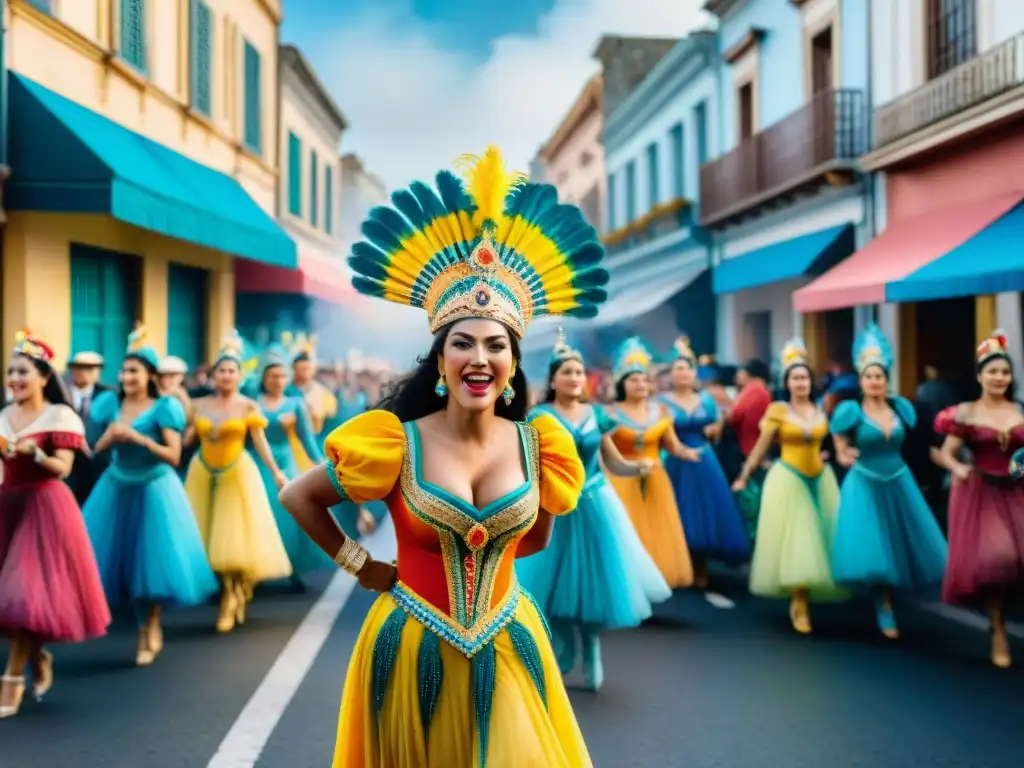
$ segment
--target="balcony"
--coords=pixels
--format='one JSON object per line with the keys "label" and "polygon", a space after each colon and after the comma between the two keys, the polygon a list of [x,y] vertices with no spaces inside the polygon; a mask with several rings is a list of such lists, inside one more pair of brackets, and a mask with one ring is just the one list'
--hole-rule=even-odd
{"label": "balcony", "polygon": [[626,251],[653,241],[691,225],[691,209],[686,198],[677,198],[654,207],[648,213],[629,224],[610,233],[603,238],[604,245],[609,256]]}
{"label": "balcony", "polygon": [[1019,34],[920,86],[916,89],[876,109],[874,120],[874,148],[865,159],[864,166],[872,170],[893,164],[908,157],[1024,112],[1024,34]]}
{"label": "balcony", "polygon": [[865,98],[862,91],[855,89],[839,89],[819,92],[803,107],[764,130],[743,141],[732,151],[702,166],[700,171],[701,223],[704,227],[720,228],[754,214],[763,207],[780,200],[815,191],[819,186],[849,184],[857,170],[856,161],[867,149]]}

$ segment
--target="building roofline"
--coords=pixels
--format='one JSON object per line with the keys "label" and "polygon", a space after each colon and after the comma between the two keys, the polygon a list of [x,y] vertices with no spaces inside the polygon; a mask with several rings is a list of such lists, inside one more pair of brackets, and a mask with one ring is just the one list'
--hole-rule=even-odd
{"label": "building roofline", "polygon": [[549,162],[563,147],[583,121],[593,110],[602,111],[603,107],[603,77],[600,72],[591,77],[581,90],[575,101],[549,138],[537,153],[537,157],[543,162]]}
{"label": "building roofline", "polygon": [[289,69],[295,72],[301,81],[309,90],[332,121],[339,134],[349,128],[349,122],[306,58],[298,48],[289,44],[282,44],[279,50],[279,67]]}

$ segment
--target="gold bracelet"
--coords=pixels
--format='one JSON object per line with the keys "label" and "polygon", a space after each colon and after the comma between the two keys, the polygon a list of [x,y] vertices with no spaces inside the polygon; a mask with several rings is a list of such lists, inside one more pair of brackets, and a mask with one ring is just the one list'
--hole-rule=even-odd
{"label": "gold bracelet", "polygon": [[348,536],[334,558],[334,562],[342,569],[353,576],[357,575],[364,566],[370,557],[369,552],[352,538]]}

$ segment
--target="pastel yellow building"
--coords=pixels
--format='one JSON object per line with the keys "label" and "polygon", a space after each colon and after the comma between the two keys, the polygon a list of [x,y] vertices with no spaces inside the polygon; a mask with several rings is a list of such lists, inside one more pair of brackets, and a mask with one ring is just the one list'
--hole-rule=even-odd
{"label": "pastel yellow building", "polygon": [[208,359],[235,323],[235,275],[261,263],[294,269],[297,265],[296,244],[274,221],[278,176],[278,31],[282,19],[281,0],[3,0],[7,30],[5,56],[10,75],[10,180],[4,191],[8,215],[2,260],[2,339],[7,355],[16,329],[28,327],[52,343],[60,358],[90,348],[107,357],[106,379],[115,378],[127,335],[137,318],[147,324],[155,347],[195,364]]}

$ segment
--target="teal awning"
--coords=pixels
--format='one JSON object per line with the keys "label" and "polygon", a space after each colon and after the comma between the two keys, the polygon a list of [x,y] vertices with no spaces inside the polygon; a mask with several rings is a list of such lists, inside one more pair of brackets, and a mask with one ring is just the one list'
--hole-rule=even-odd
{"label": "teal awning", "polygon": [[127,224],[242,258],[285,268],[297,268],[297,245],[247,193],[235,179],[211,169],[59,95],[22,76],[10,74],[10,161],[13,176],[5,189],[8,210],[107,214]]}
{"label": "teal awning", "polygon": [[944,255],[900,279],[886,284],[885,295],[887,302],[913,302],[1020,291],[1024,290],[1024,253],[1021,249],[1021,242],[1024,237],[1024,204],[1018,205],[973,236]]}
{"label": "teal awning", "polygon": [[732,293],[802,276],[817,276],[854,252],[855,242],[853,227],[849,223],[780,242],[725,260],[712,271],[713,292],[718,295]]}

